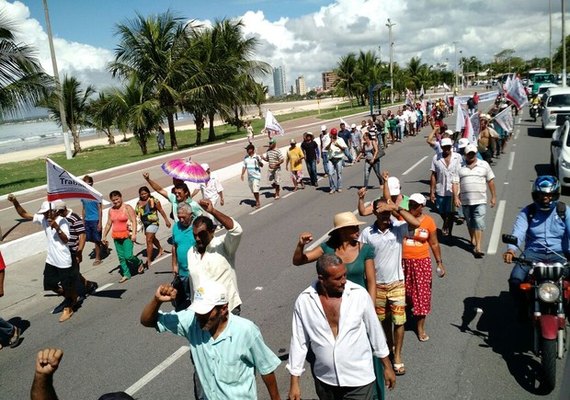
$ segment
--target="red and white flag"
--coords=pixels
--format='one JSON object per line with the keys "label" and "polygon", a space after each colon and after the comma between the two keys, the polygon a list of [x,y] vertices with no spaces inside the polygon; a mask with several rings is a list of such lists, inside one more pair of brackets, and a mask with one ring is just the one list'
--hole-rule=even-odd
{"label": "red and white flag", "polygon": [[72,199],[81,199],[94,200],[99,202],[103,202],[103,198],[102,194],[89,185],[73,175],[47,157],[46,161],[47,183],[47,200],[50,201]]}
{"label": "red and white flag", "polygon": [[514,125],[514,121],[511,109],[507,107],[501,112],[494,117],[494,119],[501,127],[503,129],[507,132],[512,132],[513,130]]}
{"label": "red and white flag", "polygon": [[522,83],[520,79],[516,78],[517,79],[512,80],[510,86],[507,90],[505,97],[513,103],[519,110],[528,102],[528,98],[526,92]]}

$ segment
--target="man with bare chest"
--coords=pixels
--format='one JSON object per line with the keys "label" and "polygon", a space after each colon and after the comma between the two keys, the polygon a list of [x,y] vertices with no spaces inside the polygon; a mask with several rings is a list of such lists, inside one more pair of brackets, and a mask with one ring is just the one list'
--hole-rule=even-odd
{"label": "man with bare chest", "polygon": [[387,387],[393,388],[395,384],[395,375],[389,360],[389,351],[384,333],[377,318],[373,304],[366,289],[346,279],[346,268],[341,259],[336,254],[324,254],[317,261],[317,280],[299,295],[295,304],[292,326],[292,334],[289,357],[287,368],[291,375],[290,389],[288,399],[301,400],[300,377],[305,370],[304,365],[309,347],[315,356],[312,367],[317,395],[321,400],[355,398],[366,400],[372,399],[375,380],[372,355],[379,357],[384,365],[384,376]]}

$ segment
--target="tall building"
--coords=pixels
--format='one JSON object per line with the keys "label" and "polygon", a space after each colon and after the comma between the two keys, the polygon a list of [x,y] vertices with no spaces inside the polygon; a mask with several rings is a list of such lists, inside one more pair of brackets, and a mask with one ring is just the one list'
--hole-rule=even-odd
{"label": "tall building", "polygon": [[295,82],[296,90],[296,94],[301,96],[305,95],[307,91],[306,88],[305,81],[303,76],[299,76],[296,80]]}
{"label": "tall building", "polygon": [[325,91],[331,90],[333,87],[334,82],[337,80],[337,76],[335,72],[332,71],[322,72],[322,90]]}
{"label": "tall building", "polygon": [[282,66],[273,69],[274,92],[276,97],[282,96],[286,94],[285,90],[286,86],[285,77],[285,72]]}

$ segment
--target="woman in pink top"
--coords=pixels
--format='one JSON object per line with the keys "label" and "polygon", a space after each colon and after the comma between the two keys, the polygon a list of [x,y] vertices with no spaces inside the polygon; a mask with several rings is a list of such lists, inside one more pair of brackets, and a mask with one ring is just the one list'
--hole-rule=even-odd
{"label": "woman in pink top", "polygon": [[[113,206],[109,210],[108,217],[103,236],[103,243],[108,246],[107,236],[110,229],[112,232],[112,236],[119,261],[121,265],[122,277],[118,283],[123,283],[132,277],[128,266],[133,266],[138,269],[138,273],[144,273],[144,267],[141,260],[133,255],[133,243],[136,239],[137,225],[135,211],[130,205],[123,203],[122,196],[119,191],[112,191],[109,196]],[[132,229],[129,229],[129,222]]]}

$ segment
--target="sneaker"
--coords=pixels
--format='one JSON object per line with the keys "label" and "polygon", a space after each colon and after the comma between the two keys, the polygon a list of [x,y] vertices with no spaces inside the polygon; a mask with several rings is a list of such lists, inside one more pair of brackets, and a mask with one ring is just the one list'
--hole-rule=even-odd
{"label": "sneaker", "polygon": [[20,339],[21,331],[19,327],[14,326],[14,332],[12,335],[12,336],[9,341],[9,345],[11,348],[15,348],[16,347],[20,344]]}

